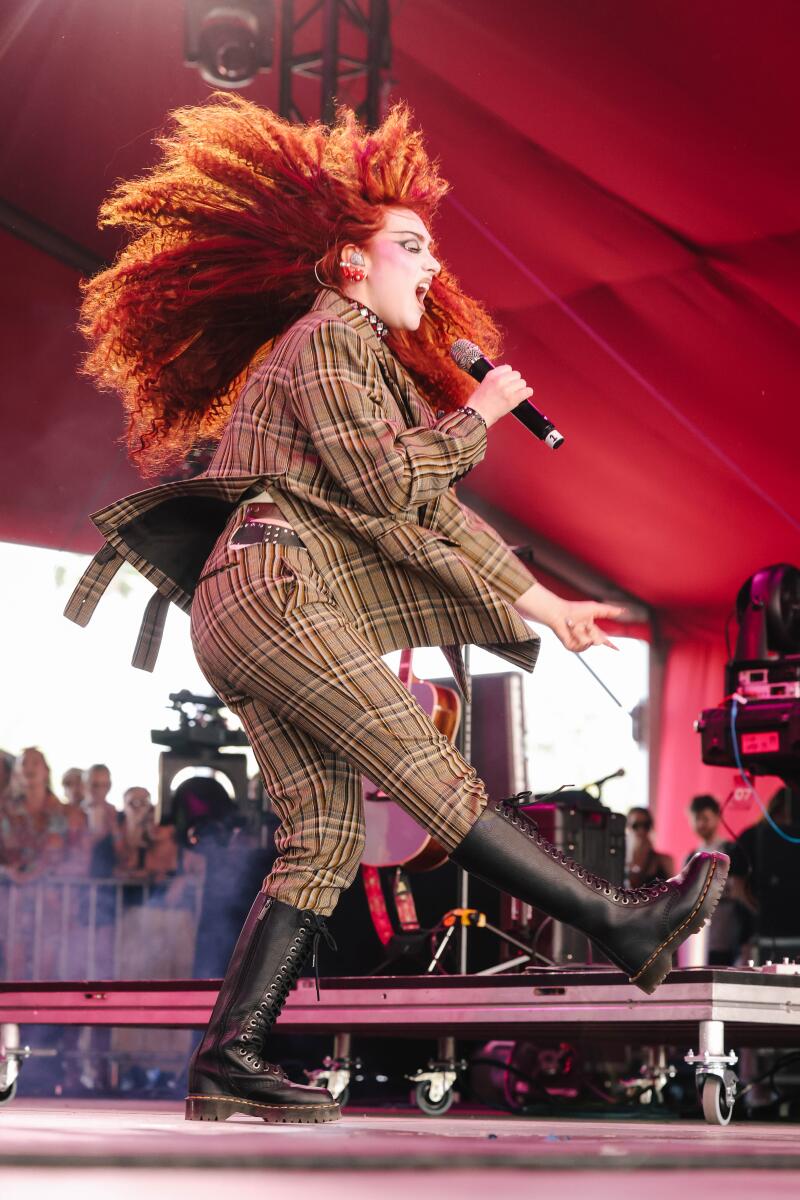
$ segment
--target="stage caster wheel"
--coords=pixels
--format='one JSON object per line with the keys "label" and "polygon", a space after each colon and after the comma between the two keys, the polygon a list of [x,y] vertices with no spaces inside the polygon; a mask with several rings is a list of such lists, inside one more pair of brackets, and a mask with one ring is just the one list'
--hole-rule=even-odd
{"label": "stage caster wheel", "polygon": [[731,1120],[733,1109],[733,1103],[730,1103],[727,1097],[727,1090],[722,1080],[717,1076],[710,1075],[705,1077],[702,1083],[701,1099],[704,1118],[707,1123],[722,1126],[727,1125]]}
{"label": "stage caster wheel", "polygon": [[12,1084],[4,1090],[0,1092],[0,1106],[10,1103],[15,1097],[17,1090],[17,1082],[15,1079]]}
{"label": "stage caster wheel", "polygon": [[437,1100],[431,1100],[431,1085],[428,1081],[418,1083],[414,1092],[415,1103],[425,1115],[432,1116],[442,1115],[448,1111],[454,1102],[455,1095],[452,1088],[448,1090]]}

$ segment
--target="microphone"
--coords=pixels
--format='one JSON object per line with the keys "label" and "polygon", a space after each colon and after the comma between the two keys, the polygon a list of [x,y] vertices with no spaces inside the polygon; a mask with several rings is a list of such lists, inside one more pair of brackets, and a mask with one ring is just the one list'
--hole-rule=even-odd
{"label": "microphone", "polygon": [[626,768],[619,768],[618,770],[600,779],[594,781],[590,784],[586,786],[598,787],[613,779],[623,777],[626,775]]}
{"label": "microphone", "polygon": [[[511,410],[511,414],[552,450],[558,449],[564,443],[564,436],[554,427],[554,424],[527,398]],[[486,358],[478,346],[466,339],[459,339],[451,345],[450,353],[455,363],[480,383],[496,365]]]}

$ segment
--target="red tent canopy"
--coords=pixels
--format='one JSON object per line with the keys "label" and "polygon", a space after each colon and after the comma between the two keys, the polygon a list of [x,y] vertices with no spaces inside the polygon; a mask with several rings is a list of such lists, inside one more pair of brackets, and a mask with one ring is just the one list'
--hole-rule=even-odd
{"label": "red tent canopy", "polygon": [[[706,0],[571,0],[515,0],[490,6],[477,0],[405,0],[392,14],[394,96],[408,99],[454,186],[437,230],[443,253],[468,289],[486,298],[507,332],[507,356],[536,386],[537,400],[567,436],[564,448],[552,455],[508,420],[493,431],[486,461],[469,479],[475,493],[490,504],[652,606],[677,648],[667,673],[663,788],[676,803],[704,782],[689,715],[721,692],[722,626],[739,584],[761,564],[800,560],[800,510],[796,464],[800,427],[794,389],[800,373],[800,144],[798,140],[800,11],[794,0],[773,0],[768,6]],[[0,32],[5,131],[0,150],[0,197],[101,260],[114,254],[114,238],[93,228],[98,204],[116,178],[138,172],[154,158],[151,139],[171,107],[201,101],[210,89],[183,62],[183,0],[31,4],[15,0]],[[74,332],[78,272],[7,232],[0,234],[6,286],[3,291],[4,437],[8,455],[0,484],[0,538],[89,550],[98,544],[85,513],[140,484],[118,449],[119,412],[74,373],[81,346]],[[264,74],[245,93],[262,104],[275,104],[276,78]],[[683,656],[689,665],[680,687],[670,675]]]}

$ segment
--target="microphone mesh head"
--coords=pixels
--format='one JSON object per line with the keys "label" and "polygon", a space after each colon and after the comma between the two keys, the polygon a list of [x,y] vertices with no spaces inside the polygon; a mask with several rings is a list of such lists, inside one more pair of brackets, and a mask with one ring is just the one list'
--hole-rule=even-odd
{"label": "microphone mesh head", "polygon": [[459,339],[453,343],[450,349],[450,353],[452,358],[458,367],[467,372],[474,363],[483,356],[482,352],[477,345],[466,339]]}

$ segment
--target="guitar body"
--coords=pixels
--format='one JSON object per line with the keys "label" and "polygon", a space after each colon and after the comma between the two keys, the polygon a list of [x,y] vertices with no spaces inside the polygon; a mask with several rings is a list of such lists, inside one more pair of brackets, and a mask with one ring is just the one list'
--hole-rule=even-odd
{"label": "guitar body", "polygon": [[[366,841],[362,862],[368,867],[401,867],[410,872],[433,870],[448,860],[447,852],[404,809],[365,777],[362,786],[366,832]],[[411,650],[403,650],[401,657],[399,677],[439,730],[452,741],[457,731],[461,714],[461,703],[456,690],[416,679],[411,670]]]}

